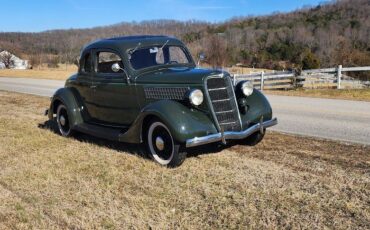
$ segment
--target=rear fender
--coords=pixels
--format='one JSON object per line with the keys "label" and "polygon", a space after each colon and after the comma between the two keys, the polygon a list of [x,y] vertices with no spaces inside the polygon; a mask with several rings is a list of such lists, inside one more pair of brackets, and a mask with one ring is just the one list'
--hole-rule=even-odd
{"label": "rear fender", "polygon": [[59,103],[62,103],[67,107],[69,119],[70,119],[72,127],[83,123],[84,121],[82,111],[83,107],[81,103],[78,99],[77,93],[75,89],[66,87],[67,88],[61,88],[57,90],[52,98],[50,107],[48,115],[49,119],[53,119],[54,114],[56,113],[57,107]]}

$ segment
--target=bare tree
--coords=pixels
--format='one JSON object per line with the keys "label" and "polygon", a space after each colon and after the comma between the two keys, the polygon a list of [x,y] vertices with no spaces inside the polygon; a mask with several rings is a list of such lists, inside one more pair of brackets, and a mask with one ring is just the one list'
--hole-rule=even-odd
{"label": "bare tree", "polygon": [[14,65],[13,56],[10,52],[6,51],[4,51],[0,53],[0,62],[4,64],[5,66],[5,68],[9,69]]}
{"label": "bare tree", "polygon": [[217,35],[215,35],[210,38],[208,43],[206,57],[207,55],[207,60],[213,68],[214,67],[222,67],[225,65],[227,56],[226,48],[226,44],[224,40]]}
{"label": "bare tree", "polygon": [[97,39],[115,36],[122,36],[142,34],[160,34],[178,37],[184,41],[194,56],[205,51],[209,65],[217,67],[233,64],[240,62],[246,65],[267,68],[284,68],[299,67],[303,66],[302,59],[307,49],[311,51],[314,57],[318,59],[322,67],[331,67],[337,64],[350,65],[370,65],[370,19],[369,15],[370,9],[370,0],[338,0],[319,5],[315,7],[305,8],[289,13],[273,14],[268,16],[248,17],[241,17],[220,23],[211,23],[196,21],[189,21],[185,22],[170,20],[160,20],[126,23],[88,29],[58,30],[36,33],[6,33],[0,32],[0,47],[31,59],[32,65],[41,64],[49,60],[48,55],[59,56],[60,61],[66,63],[72,63],[83,45]]}

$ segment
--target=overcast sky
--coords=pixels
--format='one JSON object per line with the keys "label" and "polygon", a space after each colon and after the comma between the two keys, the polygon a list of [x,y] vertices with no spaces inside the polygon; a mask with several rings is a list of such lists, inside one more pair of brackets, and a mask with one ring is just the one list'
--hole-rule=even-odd
{"label": "overcast sky", "polygon": [[16,31],[35,32],[53,29],[83,28],[114,24],[121,22],[127,22],[157,19],[164,19],[187,20],[193,19],[211,22],[220,22],[237,16],[260,15],[269,14],[275,12],[287,12],[309,5],[313,6],[323,2],[323,0],[228,0],[224,1],[218,0],[116,0],[16,0],[0,0],[0,31],[5,32]]}

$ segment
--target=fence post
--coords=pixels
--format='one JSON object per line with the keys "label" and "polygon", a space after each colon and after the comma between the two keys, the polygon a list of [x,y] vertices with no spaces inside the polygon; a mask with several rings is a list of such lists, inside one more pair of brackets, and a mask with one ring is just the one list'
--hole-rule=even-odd
{"label": "fence post", "polygon": [[292,86],[295,90],[297,87],[297,79],[298,75],[297,70],[294,69],[292,72],[293,73],[292,82]]}
{"label": "fence post", "polygon": [[341,89],[341,85],[342,71],[342,65],[338,65],[337,72],[337,89]]}
{"label": "fence post", "polygon": [[260,90],[263,91],[264,83],[264,71],[261,72],[260,86]]}

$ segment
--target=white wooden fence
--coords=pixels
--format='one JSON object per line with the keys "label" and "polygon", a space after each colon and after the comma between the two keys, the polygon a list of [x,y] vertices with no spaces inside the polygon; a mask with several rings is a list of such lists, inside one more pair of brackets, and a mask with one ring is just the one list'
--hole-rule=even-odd
{"label": "white wooden fence", "polygon": [[343,71],[344,72],[370,71],[370,66],[362,67],[343,67],[340,64],[337,68],[315,69],[307,70],[303,70],[299,76],[294,72],[288,71],[267,73],[263,72],[248,74],[233,74],[234,84],[242,80],[251,80],[256,88],[263,90],[266,89],[291,89],[297,87],[322,88],[323,87],[335,87],[339,89],[343,88],[344,85],[351,88],[362,88],[370,86],[370,82],[356,80],[342,75]]}

